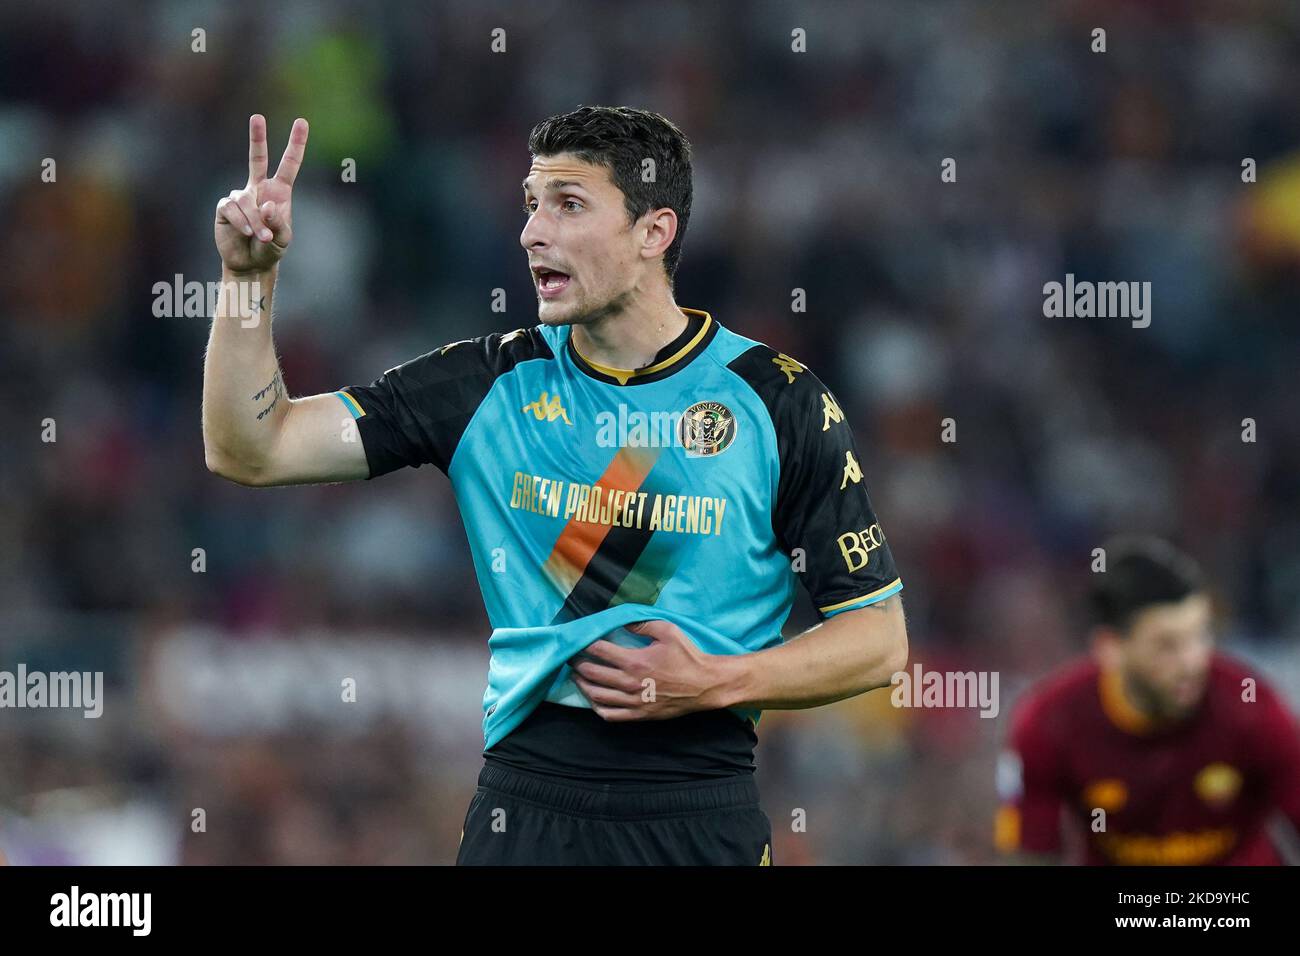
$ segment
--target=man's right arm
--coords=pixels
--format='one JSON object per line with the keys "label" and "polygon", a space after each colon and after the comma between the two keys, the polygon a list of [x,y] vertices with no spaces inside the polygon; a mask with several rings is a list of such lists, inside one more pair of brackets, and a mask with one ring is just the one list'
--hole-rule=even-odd
{"label": "man's right arm", "polygon": [[206,464],[211,471],[240,484],[258,486],[354,480],[370,476],[366,455],[343,400],[331,393],[290,400],[272,340],[271,306],[278,266],[292,239],[292,188],[305,153],[308,131],[306,120],[296,120],[275,176],[268,180],[266,123],[262,115],[253,115],[249,125],[249,177],[246,185],[218,202],[214,226],[215,241],[222,260],[222,284],[205,357],[202,420]]}
{"label": "man's right arm", "polygon": [[259,486],[346,481],[368,478],[369,471],[365,453],[344,403],[333,393],[290,399],[273,345],[270,310],[276,275],[275,266],[266,273],[237,274],[225,269],[205,360],[202,421],[206,463],[210,471],[242,485]]}

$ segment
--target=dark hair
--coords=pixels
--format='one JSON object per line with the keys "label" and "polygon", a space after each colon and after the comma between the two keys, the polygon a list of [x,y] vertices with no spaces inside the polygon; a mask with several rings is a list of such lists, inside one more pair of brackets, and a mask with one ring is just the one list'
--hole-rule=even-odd
{"label": "dark hair", "polygon": [[1139,612],[1151,605],[1177,602],[1205,587],[1201,572],[1194,559],[1167,542],[1151,536],[1121,536],[1105,544],[1106,571],[1097,573],[1089,596],[1095,623],[1125,630]]}
{"label": "dark hair", "polygon": [[[664,255],[664,266],[670,285],[675,275],[690,214],[693,193],[690,143],[680,129],[660,114],[627,107],[582,106],[571,112],[547,118],[533,128],[527,146],[533,157],[572,153],[584,162],[609,168],[613,183],[621,190],[631,223],[652,209],[672,208],[679,219],[676,235]],[[646,158],[653,160],[653,182],[643,181],[642,164]]]}

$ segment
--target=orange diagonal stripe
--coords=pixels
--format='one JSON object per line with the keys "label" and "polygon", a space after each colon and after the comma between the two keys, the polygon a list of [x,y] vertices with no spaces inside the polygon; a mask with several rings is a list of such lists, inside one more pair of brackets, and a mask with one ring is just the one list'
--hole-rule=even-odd
{"label": "orange diagonal stripe", "polygon": [[[570,520],[556,542],[542,570],[567,595],[582,576],[589,562],[610,530],[611,526],[579,521],[575,518]],[[607,491],[621,490],[627,492],[638,490],[657,460],[659,448],[622,448],[613,458],[600,478],[594,483]]]}

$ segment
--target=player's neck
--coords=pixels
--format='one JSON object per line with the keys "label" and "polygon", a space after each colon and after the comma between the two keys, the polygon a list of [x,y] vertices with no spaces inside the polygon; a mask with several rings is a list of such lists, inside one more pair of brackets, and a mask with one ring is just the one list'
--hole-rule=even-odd
{"label": "player's neck", "polygon": [[672,299],[670,292],[643,307],[633,306],[615,315],[607,316],[590,323],[574,326],[572,332],[574,343],[583,357],[591,362],[619,370],[637,370],[650,365],[663,347],[678,338],[687,327],[688,319]]}

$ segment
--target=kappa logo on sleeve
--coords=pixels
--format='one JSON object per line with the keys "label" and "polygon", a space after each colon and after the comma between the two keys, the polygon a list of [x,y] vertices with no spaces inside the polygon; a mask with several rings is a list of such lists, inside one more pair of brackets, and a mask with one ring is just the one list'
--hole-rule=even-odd
{"label": "kappa logo on sleeve", "polygon": [[845,465],[839,490],[843,491],[847,487],[849,483],[860,483],[863,476],[860,465],[853,453],[852,450],[846,450]]}
{"label": "kappa logo on sleeve", "polygon": [[438,351],[439,356],[444,355],[450,350],[460,345],[472,343],[473,339],[464,339],[449,343],[441,347]]}
{"label": "kappa logo on sleeve", "polygon": [[832,396],[828,392],[823,392],[821,396],[823,404],[823,419],[822,432],[828,431],[832,423],[838,424],[844,422],[844,415],[840,407]]}
{"label": "kappa logo on sleeve", "polygon": [[787,384],[793,384],[796,374],[806,371],[806,367],[791,357],[779,352],[777,356],[771,360],[787,377]]}

